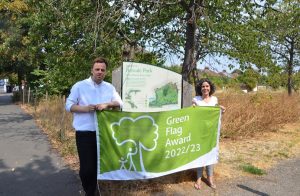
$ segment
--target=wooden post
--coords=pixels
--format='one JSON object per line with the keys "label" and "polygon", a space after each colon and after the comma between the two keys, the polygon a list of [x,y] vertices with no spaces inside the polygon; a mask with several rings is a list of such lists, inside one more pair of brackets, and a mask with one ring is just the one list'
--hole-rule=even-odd
{"label": "wooden post", "polygon": [[28,97],[27,102],[29,105],[30,101],[30,88],[29,86],[28,93]]}
{"label": "wooden post", "polygon": [[46,101],[48,101],[48,91],[46,91]]}
{"label": "wooden post", "polygon": [[23,88],[22,91],[22,103],[24,106],[25,100],[25,88]]}
{"label": "wooden post", "polygon": [[34,110],[36,114],[36,109],[37,105],[36,107],[37,103],[37,89],[35,89],[34,100]]}
{"label": "wooden post", "polygon": [[65,95],[63,95],[61,99],[62,107],[63,105],[62,110],[62,116],[60,124],[60,140],[63,141],[65,140],[65,126],[64,122],[65,116],[65,110],[64,105],[65,99]]}

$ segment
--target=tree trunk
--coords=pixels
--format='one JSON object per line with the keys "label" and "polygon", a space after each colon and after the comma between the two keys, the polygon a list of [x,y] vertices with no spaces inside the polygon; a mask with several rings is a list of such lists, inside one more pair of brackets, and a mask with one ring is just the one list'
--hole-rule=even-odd
{"label": "tree trunk", "polygon": [[129,46],[130,46],[129,51],[129,61],[134,61],[135,57],[136,48],[135,45],[136,47],[135,43],[130,43]]}
{"label": "tree trunk", "polygon": [[24,80],[24,71],[25,73],[24,68],[25,66],[20,65],[19,61],[17,65],[16,64],[17,71],[16,69],[18,80],[18,85],[21,85],[22,80]]}
{"label": "tree trunk", "polygon": [[289,58],[287,67],[288,77],[288,81],[287,85],[288,91],[288,95],[291,96],[292,94],[292,82],[293,66],[293,59],[294,55],[293,57],[294,52],[293,54],[294,50],[294,42],[291,42],[291,48],[289,52],[289,54],[290,60]]}
{"label": "tree trunk", "polygon": [[190,3],[189,8],[187,15],[188,21],[187,19],[186,34],[186,39],[185,48],[184,61],[182,67],[182,73],[183,79],[189,82],[191,82],[190,80],[190,76],[192,72],[193,68],[193,63],[195,59],[194,55],[195,51],[195,46],[196,30],[196,26],[195,9],[195,5],[194,3]]}
{"label": "tree trunk", "polygon": [[288,91],[288,95],[291,96],[292,94],[292,65],[289,61],[288,66],[288,81],[287,85]]}
{"label": "tree trunk", "polygon": [[194,83],[196,79],[197,81],[198,75],[196,78],[197,68],[196,69],[197,61],[196,56],[197,51],[195,47],[196,47],[197,37],[196,33],[197,27],[197,22],[202,14],[201,8],[203,8],[204,0],[190,0],[190,3],[185,8],[187,12],[186,19],[187,17],[186,34],[185,48],[184,61],[182,67],[182,75],[184,80],[190,82],[188,83],[192,83],[194,78]]}

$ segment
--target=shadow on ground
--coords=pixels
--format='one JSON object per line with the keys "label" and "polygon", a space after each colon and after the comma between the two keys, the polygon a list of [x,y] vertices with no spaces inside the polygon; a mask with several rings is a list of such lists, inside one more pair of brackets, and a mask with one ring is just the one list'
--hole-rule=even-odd
{"label": "shadow on ground", "polygon": [[70,169],[64,169],[58,170],[51,162],[51,158],[45,155],[42,159],[34,160],[35,158],[29,163],[24,166],[25,167],[10,168],[6,165],[4,163],[2,159],[0,159],[0,177],[1,181],[0,186],[0,195],[21,195],[26,196],[51,195],[62,196],[71,195],[73,196],[80,195],[79,193],[80,187],[74,189],[74,187],[78,186],[78,179]]}

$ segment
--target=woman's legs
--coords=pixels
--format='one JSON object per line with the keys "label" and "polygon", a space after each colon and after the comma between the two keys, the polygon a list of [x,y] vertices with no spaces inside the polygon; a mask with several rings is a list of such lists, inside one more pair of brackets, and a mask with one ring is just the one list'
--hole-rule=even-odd
{"label": "woman's legs", "polygon": [[203,174],[203,167],[199,167],[198,169],[197,167],[197,179],[201,178],[199,179],[201,179]]}
{"label": "woman's legs", "polygon": [[195,189],[199,189],[197,190],[201,189],[201,180],[203,172],[203,167],[199,167],[198,169],[197,167],[197,179],[194,185]]}
{"label": "woman's legs", "polygon": [[213,165],[207,165],[206,168],[206,173],[208,177],[213,176]]}
{"label": "woman's legs", "polygon": [[213,165],[207,165],[206,168],[207,177],[209,185],[211,188],[216,188],[216,186],[213,181]]}

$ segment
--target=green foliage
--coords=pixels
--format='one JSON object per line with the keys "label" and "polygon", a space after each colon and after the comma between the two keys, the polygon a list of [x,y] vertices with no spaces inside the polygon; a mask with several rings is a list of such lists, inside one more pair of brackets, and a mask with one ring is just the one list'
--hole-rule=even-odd
{"label": "green foliage", "polygon": [[16,91],[18,92],[13,92],[12,98],[12,102],[15,102],[13,103],[20,101],[21,93],[20,91]]}
{"label": "green foliage", "polygon": [[270,74],[267,79],[267,84],[274,89],[278,89],[279,87],[283,86],[282,81],[283,81],[282,79],[282,75],[279,73],[272,73],[274,74]]}
{"label": "green foliage", "polygon": [[[181,67],[171,67],[170,69],[178,73],[184,72],[184,76],[192,80],[192,71],[199,61],[203,61],[207,55],[217,56],[226,55],[237,60],[243,68],[250,66],[255,67],[265,73],[265,77],[256,79],[277,88],[281,85],[292,85],[288,82],[275,82],[275,79],[284,79],[282,73],[272,71],[279,66],[293,68],[299,64],[299,3],[295,0],[277,2],[269,1],[265,4],[258,4],[254,1],[236,1],[232,0],[206,1],[195,1],[187,0],[170,2],[169,0],[162,0],[158,3],[153,1],[130,1],[126,0],[106,1],[91,1],[87,0],[77,1],[70,0],[58,1],[17,0],[0,2],[0,74],[18,73],[18,84],[23,78],[33,87],[41,87],[53,94],[67,94],[72,84],[79,80],[86,78],[89,74],[92,59],[98,56],[105,56],[110,61],[109,72],[120,65],[122,61],[128,60],[162,66],[164,62],[164,55],[173,54],[184,59]],[[236,86],[236,81],[224,78],[214,81],[219,86]],[[245,82],[249,88],[253,87],[255,77],[246,76],[239,81]],[[297,79],[285,69],[288,78]],[[282,46],[291,46],[291,43],[295,44],[287,50]],[[291,83],[297,88],[296,81]],[[111,73],[106,79],[111,80]],[[45,72],[41,75],[37,72]],[[278,12],[273,10],[278,8]],[[147,51],[151,47],[151,52]],[[293,54],[293,58],[289,58]]]}
{"label": "green foliage", "polygon": [[181,74],[182,68],[181,66],[174,65],[172,66],[161,66],[164,68],[170,70],[179,74]]}
{"label": "green foliage", "polygon": [[16,73],[11,73],[8,78],[10,82],[10,84],[18,84],[18,78]]}
{"label": "green foliage", "polygon": [[[281,1],[276,5],[275,9],[266,12],[264,17],[257,19],[256,24],[259,31],[263,33],[263,40],[260,42],[265,45],[271,55],[271,57],[276,67],[282,67],[287,74],[286,81],[286,86],[288,90],[289,95],[291,95],[293,86],[293,75],[296,69],[299,65],[300,59],[300,35],[299,31],[300,21],[300,2],[297,0],[289,0],[287,1]],[[275,74],[278,80],[278,74]]]}
{"label": "green foliage", "polygon": [[245,172],[250,173],[256,175],[263,175],[267,173],[265,171],[250,164],[243,164],[245,165],[241,165],[241,169]]}
{"label": "green foliage", "polygon": [[250,90],[251,90],[256,87],[256,86],[258,82],[258,80],[260,76],[258,72],[250,68],[244,71],[242,75],[238,76],[238,81],[239,81],[244,84],[245,84],[247,89]]}
{"label": "green foliage", "polygon": [[152,52],[146,52],[142,53],[140,52],[136,54],[134,61],[135,62],[143,63],[162,67],[164,63],[165,62],[154,53]]}
{"label": "green foliage", "polygon": [[[31,85],[38,86],[51,94],[67,94],[71,86],[76,82],[89,76],[91,64],[92,60],[100,54],[108,59],[110,65],[108,68],[109,71],[119,65],[120,59],[119,60],[121,46],[114,37],[114,33],[103,35],[96,26],[100,23],[104,29],[109,29],[111,24],[105,17],[101,18],[106,23],[99,21],[94,21],[96,9],[91,1],[73,1],[69,0],[59,3],[44,1],[37,1],[32,0],[28,1],[31,8],[31,12],[21,19],[22,23],[29,26],[27,39],[29,40],[27,46],[31,54],[30,61],[35,67],[35,71],[31,71],[33,80],[29,81]],[[108,6],[105,2],[101,6]],[[108,80],[110,79],[110,75],[108,75]]]}
{"label": "green foliage", "polygon": [[296,92],[297,91],[300,89],[300,72],[299,71],[293,75],[293,81],[292,79],[293,83],[293,88]]}
{"label": "green foliage", "polygon": [[28,55],[28,51],[24,48],[26,40],[24,38],[24,34],[26,30],[23,26],[19,26],[19,22],[18,17],[24,13],[28,12],[28,7],[25,1],[17,0],[19,1],[4,1],[0,3],[0,48],[0,75],[10,75],[14,73],[18,73],[18,82],[12,81],[15,83],[19,83],[22,78],[23,74],[29,72],[30,66],[25,66],[27,61],[26,59]]}
{"label": "green foliage", "polygon": [[28,7],[24,0],[7,1],[4,0],[0,2],[0,11],[5,10],[9,10],[13,12],[20,12],[28,10]]}
{"label": "green foliage", "polygon": [[201,77],[203,78],[207,78],[211,80],[217,89],[229,88],[233,88],[234,89],[239,88],[239,82],[235,79],[230,77],[224,76],[219,75],[217,76],[210,75],[206,73],[202,73]]}

